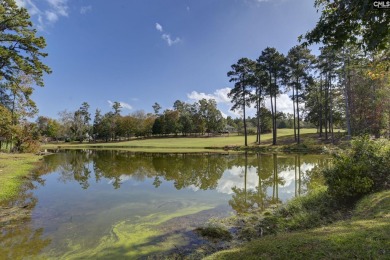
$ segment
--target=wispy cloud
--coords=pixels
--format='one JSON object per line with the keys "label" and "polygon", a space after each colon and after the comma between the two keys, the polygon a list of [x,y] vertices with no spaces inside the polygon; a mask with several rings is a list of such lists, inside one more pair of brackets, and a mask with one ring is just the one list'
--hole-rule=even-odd
{"label": "wispy cloud", "polygon": [[84,14],[83,15],[91,11],[92,11],[92,6],[90,5],[86,6],[82,6],[80,9],[80,14]]}
{"label": "wispy cloud", "polygon": [[46,0],[51,8],[52,8],[53,12],[59,16],[68,16],[68,6],[67,4],[68,0]]}
{"label": "wispy cloud", "polygon": [[[129,110],[132,110],[133,108],[131,105],[125,102],[121,101],[119,101],[119,102],[121,106],[121,108]],[[114,102],[110,101],[112,100],[107,100],[107,101],[111,108],[113,106]]]}
{"label": "wispy cloud", "polygon": [[38,30],[44,30],[47,25],[52,25],[59,20],[60,17],[68,17],[68,0],[46,0],[42,1],[34,0],[17,0],[15,1],[18,6],[26,8],[29,12],[32,17],[36,17],[37,21],[37,26]]}
{"label": "wispy cloud", "polygon": [[156,30],[157,30],[161,32],[163,32],[163,27],[158,23],[157,22],[155,26]]}
{"label": "wispy cloud", "polygon": [[158,23],[156,23],[155,26],[156,30],[162,33],[161,38],[169,45],[167,46],[171,46],[180,42],[181,42],[181,39],[178,37],[177,37],[174,39],[172,39],[171,35],[167,33],[164,33],[164,31],[162,25]]}
{"label": "wispy cloud", "polygon": [[170,46],[171,46],[180,42],[181,40],[181,39],[177,37],[173,40],[172,40],[170,35],[168,34],[163,34],[162,37],[162,39],[166,41],[169,47]]}
{"label": "wispy cloud", "polygon": [[21,7],[27,8],[29,11],[30,15],[36,15],[41,12],[40,11],[39,9],[32,0],[17,0],[15,1],[18,6]]}
{"label": "wispy cloud", "polygon": [[[51,22],[52,23],[56,22],[58,19],[58,15],[55,13],[51,11],[46,11],[45,14],[47,21]],[[41,20],[42,22],[42,19]]]}

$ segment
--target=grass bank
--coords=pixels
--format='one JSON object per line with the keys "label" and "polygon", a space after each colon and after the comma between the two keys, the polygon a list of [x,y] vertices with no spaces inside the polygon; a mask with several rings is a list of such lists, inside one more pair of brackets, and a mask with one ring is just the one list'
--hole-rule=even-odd
{"label": "grass bank", "polygon": [[[340,220],[330,224],[321,223],[321,227],[301,230],[292,232],[285,231],[248,242],[241,246],[228,250],[218,252],[205,259],[296,259],[390,259],[390,191],[384,191],[369,195],[359,201],[353,209],[348,219]],[[301,214],[294,216],[297,220],[301,217],[301,223],[307,223],[307,219],[312,218],[304,215],[307,210],[300,208]],[[295,202],[289,207],[295,207],[298,205],[303,205],[306,203]],[[322,211],[315,208],[314,212],[320,213]],[[307,202],[314,199],[307,198],[306,205],[310,205]],[[289,215],[285,217],[288,223]]]}
{"label": "grass bank", "polygon": [[28,175],[33,168],[35,167],[35,163],[39,161],[41,157],[36,155],[30,154],[10,154],[0,153],[0,202],[7,200],[18,194],[20,187],[24,181],[24,177]]}
{"label": "grass bank", "polygon": [[[191,153],[210,152],[237,151],[246,150],[243,148],[244,140],[244,136],[232,135],[227,135],[208,137],[173,137],[155,138],[135,139],[128,141],[101,143],[54,143],[42,145],[42,148],[47,149],[118,149],[135,151],[140,152],[171,153]],[[293,129],[278,129],[278,146],[272,146],[272,133],[261,135],[261,145],[256,145],[256,136],[252,135],[248,136],[248,142],[249,146],[247,149],[263,151],[270,151],[309,150],[313,148],[317,150],[321,149],[323,143],[319,141],[316,133],[316,129],[301,129],[301,133],[302,145],[298,146],[294,144],[294,133]]]}

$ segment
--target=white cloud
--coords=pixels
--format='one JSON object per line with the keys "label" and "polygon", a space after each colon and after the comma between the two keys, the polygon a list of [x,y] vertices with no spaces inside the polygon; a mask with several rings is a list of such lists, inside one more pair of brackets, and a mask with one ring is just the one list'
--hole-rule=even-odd
{"label": "white cloud", "polygon": [[[223,113],[227,113],[235,117],[242,117],[242,111],[239,110],[233,111],[230,110],[232,106],[231,100],[228,96],[228,93],[232,90],[228,86],[227,88],[217,89],[211,94],[201,92],[193,91],[186,96],[193,101],[198,101],[202,99],[214,99],[218,104],[222,104],[228,106],[228,109]],[[287,94],[282,94],[277,97],[277,111],[280,112],[293,114],[293,106],[292,101]],[[246,109],[246,115],[252,117],[256,115],[256,110],[253,106]],[[270,99],[266,98],[265,103],[266,109],[271,109]]]}
{"label": "white cloud", "polygon": [[[55,13],[51,11],[46,11],[45,14],[47,20],[52,23],[56,22],[58,19],[58,15]],[[41,21],[43,20],[41,19],[40,19]]]}
{"label": "white cloud", "polygon": [[69,0],[46,0],[51,7],[53,11],[54,12],[59,16],[63,16],[67,17],[68,15],[68,11],[67,13],[68,8],[67,1]]}
{"label": "white cloud", "polygon": [[189,13],[190,10],[190,7],[188,6],[187,5],[186,9]]}
{"label": "white cloud", "polygon": [[59,20],[60,17],[68,17],[68,0],[47,0],[43,1],[33,0],[16,0],[16,4],[21,7],[23,7],[27,9],[31,17],[36,17],[37,21],[36,27],[40,30],[44,30],[47,25],[52,25]]}
{"label": "white cloud", "polygon": [[167,42],[168,46],[171,46],[180,42],[181,42],[181,39],[177,37],[175,38],[177,39],[172,40],[170,35],[168,34],[163,34],[162,36],[162,40],[163,39]]}
{"label": "white cloud", "polygon": [[161,37],[163,40],[167,42],[168,46],[171,46],[180,42],[181,42],[181,39],[178,37],[177,37],[174,39],[172,39],[170,34],[162,32],[164,31],[162,25],[158,23],[156,23],[155,26],[156,30],[162,33]]}
{"label": "white cloud", "polygon": [[161,32],[163,32],[163,27],[158,23],[156,23],[155,26],[156,30],[157,30]]}
{"label": "white cloud", "polygon": [[92,6],[90,5],[88,6],[82,6],[80,9],[80,14],[85,14],[91,11],[92,11]]}
{"label": "white cloud", "polygon": [[[133,109],[131,105],[125,102],[121,101],[119,101],[120,104],[122,109],[132,110]],[[109,100],[107,100],[107,101],[111,108],[112,106],[112,105],[115,103]]]}
{"label": "white cloud", "polygon": [[230,104],[230,99],[228,96],[229,91],[230,93],[231,88],[227,88],[218,89],[212,94],[208,94],[201,92],[193,91],[189,94],[187,94],[187,97],[192,100],[198,101],[202,99],[213,99],[218,103],[223,103]]}
{"label": "white cloud", "polygon": [[[275,109],[279,112],[288,113],[292,114],[293,112],[293,105],[292,101],[288,95],[286,94],[281,94],[281,95],[277,97],[277,105],[276,103],[277,109]],[[265,101],[265,104],[268,109],[271,109],[271,103],[269,98],[268,97]]]}

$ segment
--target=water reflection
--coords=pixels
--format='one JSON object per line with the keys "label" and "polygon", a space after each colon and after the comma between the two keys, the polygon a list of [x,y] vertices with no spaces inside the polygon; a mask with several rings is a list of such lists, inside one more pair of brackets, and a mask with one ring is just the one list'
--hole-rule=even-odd
{"label": "water reflection", "polygon": [[[50,239],[43,237],[44,228],[38,227],[33,227],[31,224],[31,218],[32,210],[36,207],[38,200],[31,191],[38,187],[29,182],[22,187],[19,197],[14,200],[4,202],[0,204],[0,259],[30,259],[40,254],[43,249],[51,243]],[[44,181],[37,176],[33,176],[33,180],[40,184],[40,186],[44,185]]]}
{"label": "water reflection", "polygon": [[[157,188],[165,181],[172,181],[175,189],[180,190],[186,188],[194,190],[216,190],[221,193],[232,194],[229,204],[235,211],[240,213],[255,209],[264,209],[272,204],[278,204],[294,196],[299,196],[315,185],[322,182],[322,177],[314,170],[325,166],[327,162],[323,156],[313,155],[246,154],[242,155],[211,155],[167,154],[141,154],[122,151],[100,151],[86,150],[84,151],[70,151],[45,158],[47,173],[55,171],[60,172],[60,181],[65,183],[77,181],[83,189],[87,189],[92,181],[97,183],[104,179],[110,179],[109,183],[116,189],[120,188],[123,183],[129,180],[142,182],[146,179],[153,179],[153,186]],[[280,196],[279,189],[284,189],[284,196]]]}
{"label": "water reflection", "polygon": [[[207,212],[208,216],[229,212],[228,206],[238,213],[264,210],[271,205],[280,203],[295,196],[299,196],[322,182],[318,169],[327,166],[325,156],[307,155],[249,154],[237,155],[143,154],[120,151],[97,151],[91,150],[77,151],[72,150],[45,157],[32,183],[26,186],[18,199],[0,208],[0,255],[10,259],[34,258],[44,252],[44,258],[57,258],[63,256],[79,259],[120,247],[123,252],[127,252],[136,245],[146,252],[146,247],[153,246],[153,250],[164,250],[159,243],[146,241],[155,241],[152,236],[158,233],[168,241],[167,234],[174,234],[174,240],[185,241],[182,237],[178,238],[177,234],[188,233],[191,225],[196,225],[205,220],[202,212]],[[170,225],[171,230],[167,230],[166,219],[194,215],[180,230],[172,230],[178,227],[177,223]],[[18,217],[14,219],[6,219],[6,208],[21,208],[18,214],[7,214]],[[128,239],[128,237],[137,237],[145,235],[143,242]],[[138,227],[150,226],[149,234]],[[141,231],[131,236],[127,232]]]}

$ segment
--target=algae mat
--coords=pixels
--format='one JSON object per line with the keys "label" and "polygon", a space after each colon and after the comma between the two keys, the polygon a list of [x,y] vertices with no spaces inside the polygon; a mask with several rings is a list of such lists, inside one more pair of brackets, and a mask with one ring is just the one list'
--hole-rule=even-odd
{"label": "algae mat", "polygon": [[[164,229],[164,223],[169,220],[175,218],[196,213],[211,208],[207,206],[199,206],[197,207],[188,207],[172,213],[166,212],[159,212],[143,217],[139,217],[136,219],[130,219],[121,221],[113,225],[109,233],[101,238],[95,245],[86,249],[81,244],[77,244],[69,240],[67,245],[68,249],[66,254],[58,259],[117,259],[124,257],[132,259],[159,253],[164,253],[176,248],[184,246],[188,243],[188,238],[182,233],[178,233],[173,230],[167,233]],[[59,257],[48,254],[46,257],[56,259]],[[191,226],[189,226],[187,231],[191,231]]]}

